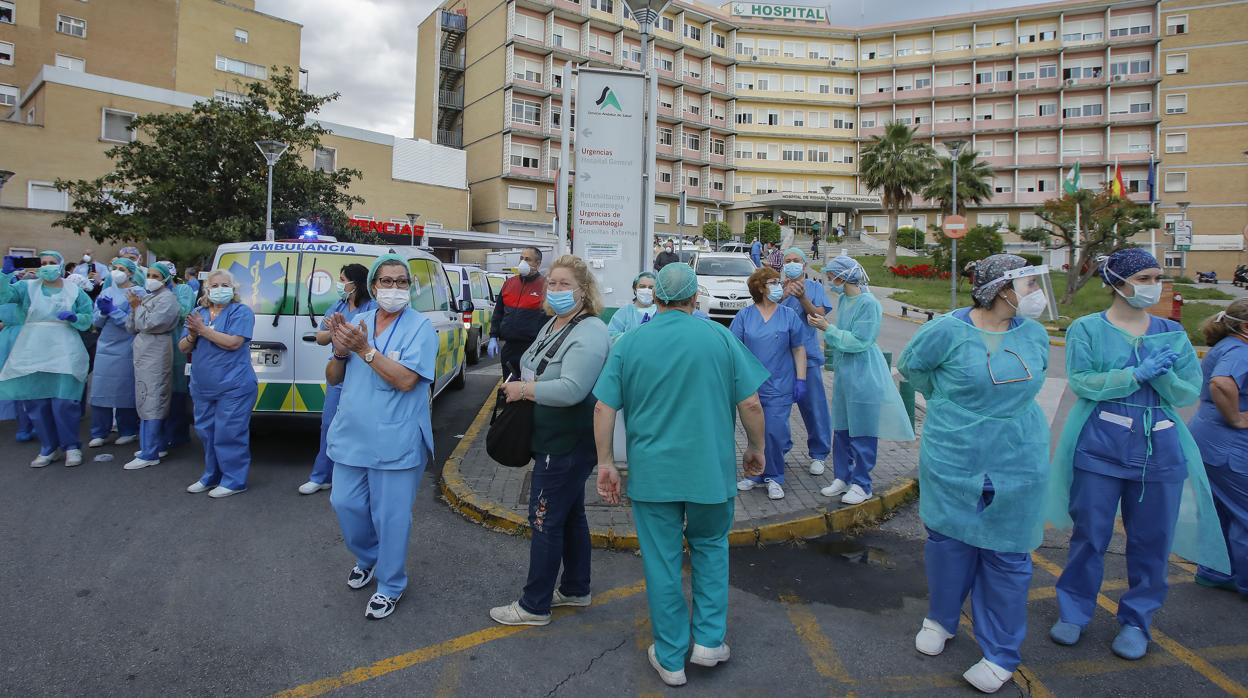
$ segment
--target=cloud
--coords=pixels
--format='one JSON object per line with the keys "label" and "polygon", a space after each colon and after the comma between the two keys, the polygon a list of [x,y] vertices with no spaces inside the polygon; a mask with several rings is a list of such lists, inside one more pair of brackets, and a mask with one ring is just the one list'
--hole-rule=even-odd
{"label": "cloud", "polygon": [[256,0],[257,11],[303,24],[301,66],[309,71],[308,79],[311,91],[320,94],[340,92],[342,97],[322,109],[321,117],[329,121],[410,138],[413,132],[417,29],[420,22],[440,4],[435,0],[295,0]]}

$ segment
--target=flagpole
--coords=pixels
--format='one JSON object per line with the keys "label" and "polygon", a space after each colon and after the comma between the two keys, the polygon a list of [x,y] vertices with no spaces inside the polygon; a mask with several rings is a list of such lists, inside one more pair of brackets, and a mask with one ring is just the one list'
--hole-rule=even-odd
{"label": "flagpole", "polygon": [[[1156,206],[1155,198],[1153,189],[1154,171],[1154,151],[1150,147],[1149,154],[1149,170],[1148,181],[1150,212],[1150,217],[1155,218]],[[1156,227],[1150,227],[1150,253],[1156,259]]]}

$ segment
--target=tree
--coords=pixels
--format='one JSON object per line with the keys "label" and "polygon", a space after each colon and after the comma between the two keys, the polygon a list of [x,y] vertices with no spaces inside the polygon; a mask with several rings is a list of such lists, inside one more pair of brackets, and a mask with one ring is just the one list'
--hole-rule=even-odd
{"label": "tree", "polygon": [[779,243],[781,239],[781,227],[775,222],[768,219],[757,219],[748,223],[745,227],[745,241],[751,241],[758,237],[762,243],[768,242]]}
{"label": "tree", "polygon": [[[957,160],[957,202],[959,211],[965,211],[968,205],[982,203],[991,199],[993,194],[993,181],[994,171],[973,149],[965,148],[959,153]],[[938,202],[941,212],[947,214],[952,212],[952,203],[953,159],[945,155],[936,158],[931,174],[931,179],[921,192],[922,197],[930,201]]]}
{"label": "tree", "polygon": [[716,242],[728,240],[732,237],[732,232],[730,227],[726,222],[720,221],[711,221],[703,224],[701,233],[703,237],[710,241]]}
{"label": "tree", "polygon": [[914,194],[930,181],[934,153],[929,146],[914,140],[915,129],[894,121],[886,124],[883,136],[874,136],[861,156],[860,175],[867,188],[880,193],[883,207],[889,218],[889,240],[885,266],[894,266],[896,262],[898,218],[901,211],[909,208]]}
{"label": "tree", "polygon": [[275,230],[299,219],[316,220],[319,231],[345,240],[364,241],[378,237],[348,228],[346,211],[364,199],[345,192],[361,172],[347,167],[325,172],[308,168],[302,161],[330,131],[308,119],[339,94],[319,96],[300,91],[291,68],[270,70],[270,81],[244,84],[241,104],[205,99],[186,111],[143,114],[132,121],[137,137],[133,142],[112,147],[105,153],[113,162],[113,171],[93,180],[57,180],[58,189],[69,192],[73,209],[54,224],[101,242],[134,241],[147,244],[171,238],[194,238],[214,244],[263,238],[268,168],[254,142],[271,138],[290,145],[274,169],[273,218]]}
{"label": "tree", "polygon": [[[1039,226],[1020,231],[1020,235],[1024,240],[1045,243],[1049,249],[1069,249],[1071,262],[1067,266],[1067,287],[1061,303],[1070,303],[1076,294],[1097,272],[1096,258],[1130,246],[1130,239],[1138,233],[1159,227],[1158,219],[1146,207],[1113,195],[1107,187],[1098,192],[1083,189],[1048,201],[1033,212],[1049,226]],[[1074,226],[1076,206],[1079,211],[1079,227]]]}
{"label": "tree", "polygon": [[[997,228],[991,225],[977,225],[970,228],[965,236],[958,241],[958,282],[961,286],[962,279],[961,270],[970,262],[980,260],[992,255],[1004,252],[1004,240]],[[938,243],[931,253],[934,266],[944,271],[952,271],[952,239],[945,236],[941,230],[933,226],[934,234]]]}

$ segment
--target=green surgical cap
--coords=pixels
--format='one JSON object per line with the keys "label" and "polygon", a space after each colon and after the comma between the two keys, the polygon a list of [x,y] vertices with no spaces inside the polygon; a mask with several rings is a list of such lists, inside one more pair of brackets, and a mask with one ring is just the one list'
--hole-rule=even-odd
{"label": "green surgical cap", "polygon": [[157,262],[151,265],[150,269],[154,269],[160,272],[163,280],[167,282],[173,277],[174,273],[168,264],[163,262]]}
{"label": "green surgical cap", "polygon": [[655,296],[666,303],[684,301],[696,295],[698,288],[697,277],[693,269],[686,263],[673,262],[666,265],[660,270],[656,278]]}
{"label": "green surgical cap", "polygon": [[635,289],[640,281],[644,278],[648,278],[652,280],[656,280],[655,274],[649,271],[643,271],[636,276],[632,282],[632,287]]}
{"label": "green surgical cap", "polygon": [[371,266],[367,278],[367,284],[370,289],[372,288],[375,276],[382,265],[388,263],[395,263],[401,266],[406,270],[407,268],[406,260],[402,257],[393,253],[387,253],[378,257]]}
{"label": "green surgical cap", "polygon": [[64,258],[62,254],[56,251],[52,250],[45,250],[39,253],[39,257],[49,256],[54,257],[58,260],[58,264],[63,268],[64,264]]}
{"label": "green surgical cap", "polygon": [[798,247],[794,246],[787,249],[785,252],[786,255],[790,254],[794,254],[801,258],[804,264],[808,260],[804,252]]}
{"label": "green surgical cap", "polygon": [[111,262],[111,266],[121,266],[127,269],[130,273],[132,283],[138,286],[142,286],[144,281],[144,274],[139,271],[139,267],[134,261],[124,257],[116,257]]}

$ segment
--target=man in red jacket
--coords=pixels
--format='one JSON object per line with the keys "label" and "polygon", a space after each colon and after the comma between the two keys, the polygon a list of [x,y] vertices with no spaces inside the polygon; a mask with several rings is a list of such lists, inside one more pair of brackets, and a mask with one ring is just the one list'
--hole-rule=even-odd
{"label": "man in red jacket", "polygon": [[521,358],[549,318],[544,309],[546,280],[539,272],[543,254],[537,248],[527,247],[522,249],[516,275],[506,280],[501,291],[500,298],[494,309],[487,352],[492,357],[501,355],[501,365],[504,378],[514,375],[519,378]]}

